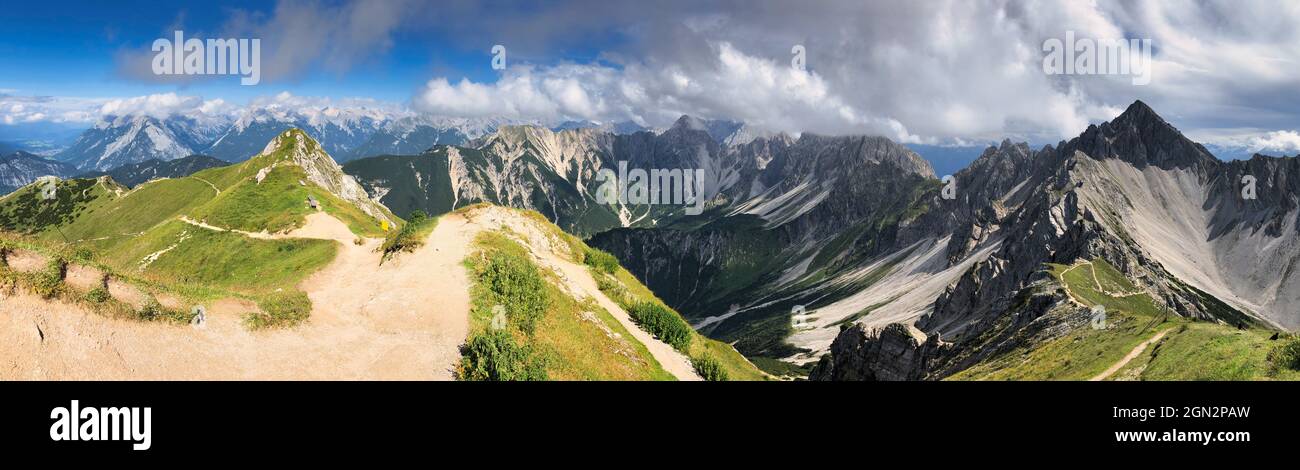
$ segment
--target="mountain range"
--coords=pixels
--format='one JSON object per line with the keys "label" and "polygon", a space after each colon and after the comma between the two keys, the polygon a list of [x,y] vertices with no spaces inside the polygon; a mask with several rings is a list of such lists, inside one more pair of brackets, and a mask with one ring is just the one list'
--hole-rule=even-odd
{"label": "mountain range", "polygon": [[0,194],[6,194],[18,188],[26,185],[43,176],[69,177],[77,173],[76,168],[71,165],[42,157],[23,151],[17,151],[7,155],[0,155]]}
{"label": "mountain range", "polygon": [[[575,122],[552,128],[493,120],[374,119],[364,116],[306,122],[327,139],[317,145],[308,129],[295,136],[306,178],[375,219],[424,213],[438,216],[484,203],[530,210],[614,256],[625,270],[704,335],[730,344],[772,374],[826,380],[1116,378],[1259,378],[1267,374],[1262,367],[1270,333],[1300,328],[1300,314],[1290,308],[1300,300],[1300,158],[1262,156],[1222,162],[1139,100],[1113,120],[1086,128],[1078,137],[1036,149],[1008,140],[987,148],[949,180],[940,180],[929,162],[908,147],[882,137],[762,133],[740,123],[682,117],[666,130]],[[217,131],[202,121],[119,118],[97,130],[124,145],[77,145],[73,148],[108,152],[85,164],[92,168],[160,148],[128,143],[163,135],[177,147],[194,145],[199,136],[215,136],[208,148],[247,153],[233,142],[263,136],[290,118],[269,113]],[[701,170],[703,213],[691,214],[684,205],[600,201],[601,173],[620,168]],[[194,158],[165,170],[162,157],[112,176],[111,180],[183,176],[220,161]],[[24,175],[75,170],[72,166],[25,154],[5,163]],[[348,160],[329,157],[328,148],[382,150],[386,155]],[[1158,339],[1163,351],[1130,364],[1122,353]],[[252,155],[264,156],[286,145],[283,130]],[[1253,352],[1236,354],[1195,347],[1205,345]],[[1235,367],[1230,361],[1245,354],[1250,367]],[[1189,360],[1206,365],[1196,369],[1176,366]]]}
{"label": "mountain range", "polygon": [[203,155],[192,155],[174,160],[164,160],[152,159],[137,163],[124,165],[105,172],[97,171],[82,173],[75,176],[79,178],[96,178],[100,176],[108,176],[118,183],[131,188],[152,180],[164,178],[178,178],[190,175],[203,170],[229,165],[229,162]]}
{"label": "mountain range", "polygon": [[[22,327],[0,329],[0,350],[10,363],[0,374],[4,378],[330,378],[507,380],[763,380],[768,377],[728,345],[702,336],[620,267],[535,213],[483,204],[433,218],[415,216],[403,221],[373,199],[304,130],[292,129],[276,135],[249,160],[197,170],[187,176],[154,178],[175,163],[191,168],[221,161],[202,156],[121,168],[104,175],[64,179],[51,186],[31,184],[0,198],[0,274],[10,288],[5,297],[6,316]],[[151,178],[126,189],[117,178]]]}
{"label": "mountain range", "polygon": [[[1009,141],[987,148],[949,184],[939,181],[928,163],[906,147],[879,137],[759,136],[736,145],[689,116],[663,132],[616,135],[592,129],[553,131],[536,127],[507,128],[462,146],[437,146],[423,155],[357,160],[345,167],[373,195],[401,212],[418,208],[435,214],[480,201],[535,209],[569,231],[587,236],[589,244],[612,253],[639,279],[706,334],[731,343],[751,357],[783,360],[818,378],[946,378],[1018,349],[1033,349],[1078,331],[1081,305],[1118,307],[1112,318],[1175,318],[1250,329],[1296,329],[1300,316],[1288,309],[1300,288],[1293,269],[1300,256],[1297,219],[1297,159],[1258,155],[1248,160],[1221,162],[1140,102],[1136,102],[1113,121],[1089,127],[1079,137],[1038,149]],[[707,212],[694,217],[662,206],[594,205],[592,175],[621,161],[643,168],[703,168],[706,175]],[[1089,300],[1078,297],[1056,268],[1082,266],[1129,288],[1117,299]],[[1252,198],[1244,198],[1246,176],[1254,178]]]}
{"label": "mountain range", "polygon": [[499,118],[446,118],[417,115],[403,116],[363,108],[355,109],[292,110],[277,107],[251,108],[236,117],[196,113],[158,117],[140,114],[104,117],[53,158],[84,170],[106,171],[120,166],[152,159],[169,160],[199,153],[232,162],[242,161],[256,154],[268,140],[287,129],[301,129],[320,142],[340,163],[359,157],[389,153],[417,154],[439,143],[458,144],[485,134],[504,124],[518,122]]}

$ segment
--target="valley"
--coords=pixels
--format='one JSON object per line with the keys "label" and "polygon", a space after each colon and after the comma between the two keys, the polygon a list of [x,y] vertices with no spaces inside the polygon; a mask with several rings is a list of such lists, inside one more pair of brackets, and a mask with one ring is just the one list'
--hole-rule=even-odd
{"label": "valley", "polygon": [[[471,371],[492,366],[495,356],[461,356],[484,329],[499,334],[501,326],[481,318],[492,289],[473,279],[472,260],[503,242],[540,276],[548,306],[539,323],[517,339],[535,355],[545,378],[568,380],[698,380],[696,361],[724,365],[709,378],[760,380],[766,378],[730,347],[698,336],[693,347],[680,353],[657,338],[602,292],[583,261],[586,246],[537,215],[478,204],[434,217],[403,221],[369,198],[316,143],[299,130],[289,130],[273,138],[259,154],[242,163],[205,169],[184,177],[155,179],[127,189],[108,176],[59,181],[51,199],[35,184],[0,199],[0,219],[6,234],[1,253],[5,347],[0,379],[323,379],[482,380]],[[627,276],[616,285],[635,286],[644,302],[654,297]]]}
{"label": "valley", "polygon": [[[342,165],[303,130],[283,131],[252,157],[231,165],[208,157],[143,162],[56,183],[53,201],[33,183],[0,199],[0,225],[18,248],[50,247],[94,260],[110,278],[134,284],[182,324],[188,317],[178,305],[228,301],[251,307],[235,325],[276,335],[375,311],[355,299],[384,299],[410,319],[436,317],[402,289],[368,298],[351,290],[367,284],[381,292],[404,284],[378,271],[420,259],[441,267],[458,264],[425,252],[430,245],[464,259],[470,277],[451,290],[510,300],[479,285],[502,257],[549,300],[521,299],[538,318],[502,322],[479,299],[452,315],[469,323],[435,343],[448,370],[480,378],[639,379],[700,379],[703,370],[716,377],[854,380],[992,380],[1273,379],[1293,377],[1293,369],[1277,366],[1299,318],[1285,308],[1300,289],[1290,269],[1300,258],[1296,157],[1220,162],[1138,101],[1112,121],[1089,127],[1077,138],[1037,150],[1005,140],[956,173],[956,198],[949,198],[927,161],[906,147],[879,137],[766,134],[683,115],[670,129],[619,134],[597,127],[555,129],[507,124],[458,144],[434,144],[424,152],[353,159]],[[674,205],[597,202],[598,172],[623,165],[638,168],[699,168],[704,176],[704,212],[696,216]],[[1243,199],[1236,183],[1247,175],[1262,181],[1253,199]],[[1090,329],[1087,310],[1105,306],[1108,327]],[[608,272],[582,265],[589,256],[614,260]],[[1179,355],[1195,356],[1199,368],[1169,369]],[[311,292],[306,283],[325,281],[324,272],[334,288]],[[142,305],[115,307],[120,316],[137,316]],[[621,359],[583,355],[583,350],[612,351]],[[485,351],[518,351],[514,356],[477,355]],[[680,345],[664,342],[683,331]],[[269,257],[249,264],[246,254]],[[1188,349],[1197,340],[1213,347]]]}

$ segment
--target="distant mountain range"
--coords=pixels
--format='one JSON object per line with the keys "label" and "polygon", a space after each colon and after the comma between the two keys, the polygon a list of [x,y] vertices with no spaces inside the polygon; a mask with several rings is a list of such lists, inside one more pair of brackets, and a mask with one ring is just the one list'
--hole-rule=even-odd
{"label": "distant mountain range", "polygon": [[[495,117],[459,118],[393,112],[363,108],[290,109],[278,106],[249,108],[235,118],[198,112],[160,117],[138,114],[103,117],[52,157],[84,171],[103,171],[151,159],[170,160],[196,154],[209,155],[225,161],[238,162],[255,155],[268,140],[287,129],[300,129],[319,142],[340,163],[364,157],[382,155],[417,155],[437,145],[460,145],[488,134],[505,125],[541,125],[537,122]],[[696,124],[719,139],[739,143],[763,134],[737,122],[700,120]],[[631,122],[598,123],[587,121],[568,121],[554,126],[551,130],[592,129],[620,135],[653,130]],[[13,150],[33,150],[11,142],[3,145]]]}
{"label": "distant mountain range", "polygon": [[276,108],[257,108],[249,111],[235,119],[197,114],[192,116],[178,115],[162,118],[144,115],[107,116],[85,131],[67,148],[53,157],[85,171],[103,171],[151,159],[170,160],[200,153],[231,162],[242,161],[258,153],[269,139],[288,129],[301,129],[320,142],[340,163],[359,157],[389,153],[417,154],[439,143],[459,144],[516,121],[496,118],[460,119],[417,116],[393,117],[381,112],[361,109],[312,111],[293,111]]}
{"label": "distant mountain range", "polygon": [[[1138,100],[1112,121],[1090,126],[1074,139],[1036,148],[1009,140],[984,148],[947,183],[916,150],[883,137],[756,133],[743,124],[683,116],[662,132],[574,122],[552,128],[495,121],[369,120],[317,121],[317,132],[334,133],[340,145],[400,152],[429,143],[425,151],[354,159],[339,167],[305,131],[276,134],[258,155],[265,172],[276,168],[272,150],[285,151],[301,174],[273,186],[289,190],[320,187],[376,219],[422,211],[436,215],[482,202],[532,210],[610,254],[699,332],[732,345],[771,373],[827,380],[1174,378],[1263,378],[1272,332],[1300,329],[1300,274],[1300,158],[1261,156],[1222,162]],[[691,215],[683,205],[599,201],[600,173],[620,167],[702,170],[703,214]],[[103,135],[152,140],[159,133],[211,135],[202,121],[165,122],[131,118],[100,129]],[[139,181],[161,176],[182,176],[220,160],[196,156],[178,160],[155,159],[119,167],[112,179]],[[65,174],[74,167],[27,153],[0,159],[12,175]],[[229,215],[238,213],[240,199],[211,183],[180,178],[166,184],[202,192]],[[281,119],[272,115],[223,130],[215,140],[261,134]],[[266,197],[261,174],[234,164],[212,174],[239,172],[245,189]],[[1165,340],[1131,366],[1117,361],[1143,341]],[[350,140],[347,130],[371,129],[369,137]],[[129,144],[129,154],[151,148]]]}
{"label": "distant mountain range", "polygon": [[0,157],[0,195],[6,194],[18,188],[28,184],[43,176],[70,177],[78,171],[71,165],[42,157],[23,151],[18,151]]}
{"label": "distant mountain range", "polygon": [[[1007,140],[978,152],[947,188],[927,161],[910,148],[880,137],[802,135],[797,139],[781,134],[740,139],[741,126],[727,127],[684,116],[667,131],[618,135],[590,127],[555,131],[535,126],[510,126],[463,145],[439,145],[419,156],[389,156],[352,161],[344,168],[372,195],[401,214],[418,208],[434,214],[480,202],[534,209],[592,245],[613,253],[624,266],[704,333],[730,343],[748,356],[781,359],[817,379],[892,379],[1087,376],[1098,356],[1074,358],[1076,366],[1003,362],[1001,353],[1029,354],[1085,333],[1088,307],[1103,306],[1136,339],[1154,334],[1142,327],[1203,322],[1193,334],[1224,338],[1242,330],[1298,329],[1300,318],[1288,307],[1300,301],[1300,276],[1292,275],[1300,258],[1300,158],[1262,156],[1225,163],[1185,136],[1139,101],[1113,121],[1089,128],[1077,138],[1037,149]],[[638,168],[705,168],[707,211],[688,217],[676,207],[595,204],[594,175],[622,161]],[[1250,199],[1242,196],[1246,175],[1257,181]],[[1079,285],[1078,272],[1092,273],[1089,285]]]}
{"label": "distant mountain range", "polygon": [[176,178],[190,175],[202,170],[229,165],[229,162],[203,155],[192,155],[174,160],[164,160],[152,159],[137,163],[124,165],[105,172],[95,171],[76,175],[77,178],[96,178],[100,176],[109,176],[116,182],[128,187],[133,187],[148,181],[161,178]]}
{"label": "distant mountain range", "polygon": [[[587,235],[618,227],[662,224],[685,215],[683,207],[629,203],[608,205],[597,204],[597,173],[602,169],[617,170],[621,160],[630,168],[707,169],[703,194],[711,199],[726,191],[725,199],[763,187],[762,168],[770,158],[768,144],[793,142],[787,135],[757,138],[742,124],[683,116],[670,128],[658,133],[642,130],[628,135],[609,131],[617,126],[576,126],[558,131],[538,126],[503,126],[497,131],[461,145],[438,145],[416,156],[388,155],[351,161],[344,166],[369,192],[401,216],[418,209],[435,215],[480,202],[537,210],[570,232]],[[809,142],[818,139],[809,133]]]}

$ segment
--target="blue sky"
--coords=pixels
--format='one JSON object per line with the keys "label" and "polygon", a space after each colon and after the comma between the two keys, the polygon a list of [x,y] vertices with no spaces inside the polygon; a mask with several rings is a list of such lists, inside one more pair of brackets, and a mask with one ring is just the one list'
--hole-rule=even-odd
{"label": "blue sky", "polygon": [[[0,79],[0,88],[24,94],[85,97],[132,96],[171,91],[221,97],[229,101],[244,101],[254,96],[271,93],[265,88],[240,86],[235,79],[224,78],[183,85],[151,83],[125,78],[114,58],[122,50],[147,50],[156,38],[170,38],[174,26],[192,32],[219,31],[236,9],[255,15],[272,15],[275,3],[250,1],[218,2],[165,2],[130,0],[119,2],[82,1],[72,2],[16,2],[0,10],[0,22],[7,26],[0,30],[0,56],[10,71]],[[361,96],[390,101],[408,100],[415,89],[435,73],[486,81],[494,76],[490,66],[490,44],[478,51],[440,37],[437,29],[393,31],[391,47],[346,70],[313,69],[293,78],[278,81],[266,87],[308,96]]]}
{"label": "blue sky", "polygon": [[[1091,124],[1110,119],[1139,98],[1193,138],[1203,142],[1294,154],[1300,147],[1300,2],[1219,0],[1155,2],[1065,2],[1053,0],[922,0],[911,2],[802,2],[775,0],[660,1],[572,0],[478,2],[473,0],[277,0],[258,2],[49,2],[12,2],[0,11],[0,127],[59,123],[87,126],[107,113],[239,113],[248,107],[274,103],[322,107],[378,104],[410,112],[469,117],[490,116],[539,120],[628,120],[650,126],[665,126],[683,114],[742,121],[770,131],[881,135],[910,144],[983,144],[1009,138],[1041,145],[1072,137]],[[149,73],[150,44],[178,27],[190,37],[262,38],[262,84],[245,86],[228,76],[178,83]],[[1068,32],[1089,39],[1151,39],[1151,83],[1137,86],[1129,75],[1050,74],[1043,66],[1045,41],[1065,38]],[[490,49],[495,43],[507,46],[508,68],[492,71]],[[796,68],[791,56],[794,45],[806,49],[805,68]]]}

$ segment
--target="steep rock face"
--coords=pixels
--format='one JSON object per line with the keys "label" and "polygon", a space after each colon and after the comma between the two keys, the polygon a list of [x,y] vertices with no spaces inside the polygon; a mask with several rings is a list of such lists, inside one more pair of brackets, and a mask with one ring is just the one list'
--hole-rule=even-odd
{"label": "steep rock face", "polygon": [[[781,357],[799,353],[806,343],[785,344],[784,338],[792,332],[790,314],[795,307],[816,308],[831,304],[880,280],[897,261],[878,262],[897,251],[900,236],[937,197],[938,184],[925,161],[906,148],[880,137],[826,137],[807,134],[796,140],[783,135],[756,139],[738,148],[720,147],[715,161],[729,172],[716,172],[717,192],[711,199],[713,210],[700,217],[684,217],[653,227],[614,230],[593,236],[589,243],[615,254],[630,270],[670,304],[689,317],[701,331],[734,343],[743,352]],[[680,125],[673,138],[696,143],[699,156],[714,151],[704,140],[704,132]],[[834,324],[857,311],[817,317],[811,328],[831,334]],[[828,346],[832,337],[817,336],[809,340]]]}
{"label": "steep rock face", "polygon": [[[392,221],[385,212],[382,205],[370,198],[363,187],[351,176],[344,173],[341,167],[322,149],[320,145],[300,129],[291,129],[281,133],[271,140],[259,154],[249,161],[267,165],[260,171],[268,171],[276,165],[289,164],[301,167],[310,181],[340,198],[355,205],[368,215],[380,220]],[[271,157],[274,159],[265,159],[261,157]]]}
{"label": "steep rock face", "polygon": [[613,135],[588,128],[567,130],[559,132],[536,126],[506,126],[470,144],[471,149],[446,149],[454,195],[458,205],[484,201],[506,206],[536,210],[568,230],[582,234],[619,225],[615,207],[598,204],[595,198],[596,185],[593,181],[598,171],[607,164]]}
{"label": "steep rock face", "polygon": [[1118,118],[1098,126],[1091,126],[1079,136],[1063,146],[1062,153],[1071,154],[1077,150],[1098,159],[1116,158],[1139,168],[1154,166],[1164,169],[1213,166],[1219,163],[1204,147],[1186,138],[1175,128],[1158,115],[1142,101],[1135,101]]}
{"label": "steep rock face", "polygon": [[[1042,343],[1082,324],[1080,310],[1054,289],[1055,281],[1043,271],[1046,263],[1070,264],[1080,260],[1103,259],[1117,268],[1162,309],[1182,316],[1236,324],[1259,322],[1289,327],[1300,323],[1296,314],[1285,309],[1300,288],[1290,271],[1300,257],[1296,235],[1296,159],[1263,157],[1228,163],[1216,161],[1139,101],[1114,121],[1090,127],[1080,137],[1026,157],[1025,148],[1005,144],[989,151],[957,177],[966,193],[954,215],[926,214],[956,225],[949,254],[954,261],[997,238],[1008,239],[986,258],[976,262],[935,300],[933,309],[914,323],[923,334],[953,342],[947,353],[929,356],[919,377],[942,378],[1012,348]],[[833,348],[827,362],[863,364],[867,370],[851,377],[891,376],[898,370],[910,370],[918,363],[907,354],[877,352],[872,345],[880,340],[845,331],[835,340],[864,345]],[[1241,177],[1249,175],[1257,179],[1257,198],[1243,198]],[[851,376],[822,373],[817,378],[836,379]]]}
{"label": "steep rock face", "polygon": [[[617,227],[650,227],[664,225],[686,218],[686,204],[646,204],[630,201],[602,205],[596,202],[597,176],[603,168],[627,179],[619,170],[670,171],[702,171],[703,207],[722,209],[753,199],[781,180],[781,162],[794,140],[782,134],[731,147],[721,144],[713,134],[733,130],[729,125],[683,116],[675,125],[659,134],[642,131],[627,134],[611,132],[604,126],[575,126],[557,131],[538,126],[505,125],[461,146],[438,145],[421,155],[445,161],[453,207],[485,202],[537,210],[567,230],[586,235]],[[378,197],[410,193],[403,189],[395,189],[389,180],[410,181],[406,178],[373,176],[363,183]],[[359,160],[351,167],[361,171],[370,164]],[[421,207],[434,212],[441,207]],[[440,198],[414,198],[432,201]]]}
{"label": "steep rock face", "polygon": [[937,336],[932,336],[923,342],[918,340],[908,331],[906,326],[895,323],[878,330],[868,331],[863,325],[855,325],[844,330],[836,339],[830,348],[831,353],[820,360],[809,375],[810,380],[831,381],[890,381],[919,380],[925,377],[929,362],[946,351],[946,346],[939,341]]}
{"label": "steep rock face", "polygon": [[107,116],[80,136],[73,145],[58,154],[55,159],[70,163],[82,170],[106,170],[151,159],[170,160],[194,154],[212,141],[225,123],[219,119],[201,119],[179,116],[163,119],[142,115]]}

